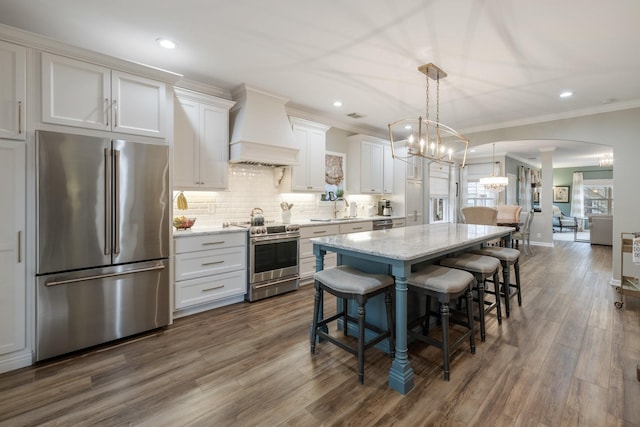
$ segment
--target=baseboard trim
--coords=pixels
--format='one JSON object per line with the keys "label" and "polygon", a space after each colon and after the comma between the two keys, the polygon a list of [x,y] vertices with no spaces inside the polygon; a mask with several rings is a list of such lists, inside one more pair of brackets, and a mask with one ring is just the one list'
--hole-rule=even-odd
{"label": "baseboard trim", "polygon": [[34,360],[32,352],[29,350],[24,350],[14,353],[10,353],[6,355],[0,357],[0,373],[2,373],[18,369],[32,365]]}

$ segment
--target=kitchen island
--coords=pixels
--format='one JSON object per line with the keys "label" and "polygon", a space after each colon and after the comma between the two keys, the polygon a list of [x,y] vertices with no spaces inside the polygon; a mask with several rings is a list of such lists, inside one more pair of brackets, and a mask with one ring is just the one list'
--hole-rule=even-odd
{"label": "kitchen island", "polygon": [[419,225],[392,229],[337,235],[311,239],[316,260],[316,271],[324,269],[324,257],[327,252],[337,252],[337,265],[350,265],[363,271],[394,275],[395,281],[396,350],[389,374],[389,386],[405,395],[414,385],[413,372],[407,354],[407,278],[410,274],[413,265],[431,262],[448,255],[474,247],[479,247],[482,243],[502,237],[508,245],[511,241],[510,236],[515,228],[494,226],[442,223],[440,224]]}

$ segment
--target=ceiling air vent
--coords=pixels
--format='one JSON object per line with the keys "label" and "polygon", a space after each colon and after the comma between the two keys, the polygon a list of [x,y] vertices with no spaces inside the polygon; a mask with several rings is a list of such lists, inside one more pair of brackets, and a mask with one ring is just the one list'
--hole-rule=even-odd
{"label": "ceiling air vent", "polygon": [[365,115],[355,112],[353,112],[346,115],[349,117],[355,119],[360,119],[364,117],[365,117]]}

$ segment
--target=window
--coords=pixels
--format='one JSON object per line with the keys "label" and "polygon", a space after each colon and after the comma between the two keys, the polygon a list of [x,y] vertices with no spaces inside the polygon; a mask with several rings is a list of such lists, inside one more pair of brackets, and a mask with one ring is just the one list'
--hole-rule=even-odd
{"label": "window", "polygon": [[470,164],[463,168],[461,178],[463,185],[462,189],[461,206],[480,206],[495,207],[498,203],[499,198],[501,193],[496,193],[486,190],[484,186],[479,183],[480,178],[492,175],[494,163],[480,163],[478,164]]}
{"label": "window", "polygon": [[479,181],[467,181],[467,196],[464,206],[481,206],[494,207],[497,205],[496,200],[497,193],[486,190],[484,186],[479,183]]}
{"label": "window", "polygon": [[584,207],[585,215],[613,215],[613,184],[611,180],[584,180]]}

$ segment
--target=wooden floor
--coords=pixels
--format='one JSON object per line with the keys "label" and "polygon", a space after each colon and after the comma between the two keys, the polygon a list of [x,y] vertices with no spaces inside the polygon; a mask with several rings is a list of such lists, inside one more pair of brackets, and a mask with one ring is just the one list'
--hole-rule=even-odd
{"label": "wooden floor", "polygon": [[413,425],[640,426],[640,383],[636,379],[636,367],[640,360],[640,304],[637,298],[629,298],[622,312],[613,307],[618,296],[608,282],[611,277],[611,248],[571,242],[555,242],[555,248],[534,247],[533,257],[521,256],[524,306],[513,306],[511,317],[498,326],[493,314],[488,322],[487,341],[478,344],[475,356],[465,346],[454,354],[450,382],[442,380],[441,352],[422,344],[410,344],[410,358],[415,374],[415,388],[404,396],[390,389],[386,383],[391,358],[375,348],[367,353],[364,385],[357,384],[355,357],[327,343],[318,344],[314,357],[309,354],[308,331],[312,310],[312,287],[257,303],[242,303],[178,320],[170,328],[112,346],[0,375],[0,425],[73,425],[226,426]]}

